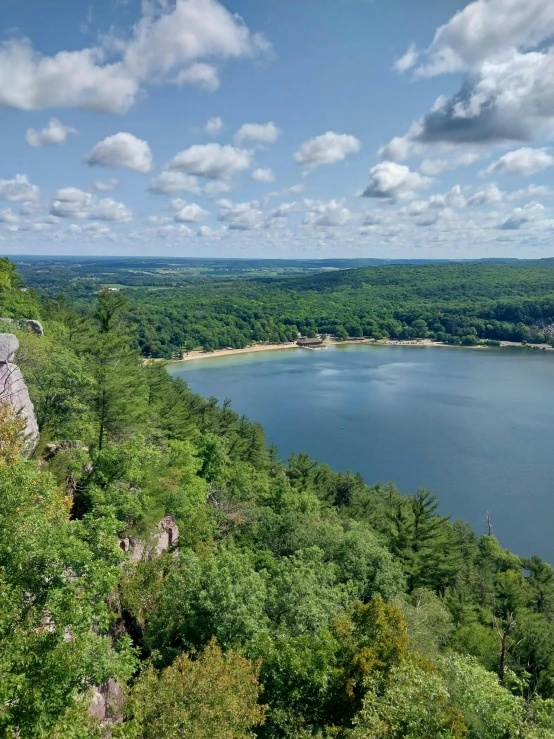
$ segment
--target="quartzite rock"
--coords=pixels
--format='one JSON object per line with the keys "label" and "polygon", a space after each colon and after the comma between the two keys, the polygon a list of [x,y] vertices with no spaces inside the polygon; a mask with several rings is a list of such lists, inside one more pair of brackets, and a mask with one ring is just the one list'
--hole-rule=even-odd
{"label": "quartzite rock", "polygon": [[8,403],[16,414],[22,418],[26,424],[25,434],[26,438],[26,450],[29,455],[34,451],[39,437],[38,426],[34,410],[25,381],[20,370],[14,362],[14,355],[19,346],[18,338],[12,334],[0,334],[0,400]]}

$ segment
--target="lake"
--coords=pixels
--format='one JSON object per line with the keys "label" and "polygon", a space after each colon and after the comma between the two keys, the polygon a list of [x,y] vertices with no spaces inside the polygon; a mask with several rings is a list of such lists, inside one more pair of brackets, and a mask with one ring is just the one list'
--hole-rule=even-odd
{"label": "lake", "polygon": [[484,532],[487,510],[491,513],[493,528],[502,545],[525,557],[535,553],[554,564],[553,514],[554,510],[553,430],[554,426],[554,353],[509,348],[482,350],[440,347],[346,345],[317,350],[284,350],[191,361],[168,366],[171,374],[182,377],[194,391],[204,396],[231,397],[235,411],[263,424],[268,441],[278,445],[280,457],[287,458],[291,451],[308,451],[312,457],[337,469],[359,471],[368,483],[393,481],[404,493],[424,486],[440,497],[442,513],[469,521],[479,534]]}

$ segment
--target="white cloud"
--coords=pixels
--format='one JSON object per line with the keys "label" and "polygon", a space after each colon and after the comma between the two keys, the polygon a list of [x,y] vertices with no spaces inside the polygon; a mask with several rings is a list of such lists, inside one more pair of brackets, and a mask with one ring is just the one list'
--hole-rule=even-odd
{"label": "white cloud", "polygon": [[394,67],[395,70],[400,73],[404,72],[412,68],[418,60],[419,54],[415,45],[416,44],[411,43],[407,51],[403,56],[396,60]]}
{"label": "white cloud", "polygon": [[491,184],[484,189],[477,192],[467,201],[467,206],[480,206],[492,204],[497,204],[503,201],[504,194],[495,184]]}
{"label": "white cloud", "polygon": [[203,145],[196,145],[176,155],[166,166],[166,170],[175,170],[211,179],[227,180],[236,174],[249,168],[252,160],[252,153],[248,151],[228,145],[224,146],[214,143]]}
{"label": "white cloud", "polygon": [[209,119],[204,127],[204,131],[207,135],[212,136],[218,136],[222,131],[224,127],[224,123],[221,117],[213,117]]}
{"label": "white cloud", "polygon": [[298,210],[298,205],[296,201],[288,203],[282,203],[268,215],[270,219],[286,219],[290,215]]}
{"label": "white cloud", "polygon": [[74,187],[68,187],[57,191],[54,195],[49,214],[59,218],[74,219],[87,219],[100,221],[123,222],[130,222],[133,216],[132,211],[122,204],[111,199],[98,199],[91,194]]}
{"label": "white cloud", "polygon": [[201,84],[213,90],[217,74],[213,61],[253,57],[269,49],[269,44],[260,36],[252,33],[238,16],[229,12],[218,0],[177,0],[173,3],[162,1],[143,4],[143,16],[133,28],[128,40],[113,36],[104,37],[100,45],[75,51],[61,51],[52,57],[44,56],[34,50],[29,39],[11,39],[0,43],[0,106],[29,110],[36,110],[54,107],[78,107],[113,113],[124,113],[134,104],[144,84],[165,82]]}
{"label": "white cloud", "polygon": [[554,163],[554,158],[547,149],[536,149],[525,147],[514,151],[506,153],[482,172],[481,175],[488,176],[498,173],[503,173],[522,176],[530,176],[539,172],[553,165]]}
{"label": "white cloud", "polygon": [[438,29],[431,45],[427,51],[427,60],[417,71],[421,77],[474,69],[486,59],[494,56],[498,56],[517,47],[533,48],[554,35],[554,5],[548,0],[477,0],[469,4],[449,21]]}
{"label": "white cloud", "polygon": [[228,224],[229,229],[234,230],[252,230],[261,228],[263,221],[263,212],[259,209],[259,205],[257,201],[239,203],[235,203],[227,199],[223,199],[216,202],[220,210],[218,217],[218,221]]}
{"label": "white cloud", "polygon": [[273,122],[269,122],[265,124],[260,124],[250,123],[242,125],[234,137],[234,143],[238,146],[242,146],[250,144],[258,144],[267,145],[275,143],[279,137],[281,132]]}
{"label": "white cloud", "polygon": [[230,183],[219,180],[212,180],[214,181],[207,182],[203,188],[203,193],[206,197],[211,198],[219,197],[219,196],[232,190],[232,186]]}
{"label": "white cloud", "polygon": [[52,215],[62,218],[86,218],[90,213],[93,205],[94,199],[92,195],[76,187],[69,187],[58,190],[54,195],[52,205],[50,211]]}
{"label": "white cloud", "polygon": [[183,223],[195,223],[206,219],[211,214],[194,202],[190,204],[185,204],[174,216],[175,221]]}
{"label": "white cloud", "polygon": [[[162,226],[155,231],[155,235],[161,238],[166,238],[175,237],[180,238],[184,237],[186,238],[191,237],[193,233],[187,226],[183,225],[178,226],[170,225]],[[144,235],[150,235],[148,232]]]}
{"label": "white cloud", "polygon": [[40,191],[39,187],[31,184],[27,175],[21,174],[16,174],[15,178],[8,180],[0,179],[0,201],[16,202],[33,201],[38,201],[40,198]]}
{"label": "white cloud", "polygon": [[37,200],[33,201],[26,201],[22,202],[19,212],[20,212],[20,215],[29,216],[34,216],[38,213],[43,210],[43,206],[41,202]]}
{"label": "white cloud", "polygon": [[469,152],[449,159],[426,159],[421,162],[419,169],[422,174],[430,176],[436,176],[446,171],[456,169],[465,166],[469,166],[480,159],[480,154]]}
{"label": "white cloud", "polygon": [[114,178],[110,178],[109,180],[94,180],[94,188],[99,191],[103,191],[107,192],[115,190],[118,188],[119,184],[118,180]]}
{"label": "white cloud", "polygon": [[407,137],[395,137],[385,146],[381,147],[378,151],[378,156],[381,160],[397,162],[403,161],[408,158],[412,147],[411,143]]}
{"label": "white cloud", "polygon": [[201,191],[196,177],[177,171],[164,171],[151,180],[149,189],[151,193],[167,195],[174,194],[181,192],[188,192],[196,194],[200,194]]}
{"label": "white cloud", "polygon": [[9,208],[7,209],[0,210],[0,224],[14,225],[18,223],[19,219],[17,215]]}
{"label": "white cloud", "polygon": [[121,132],[109,137],[95,145],[89,154],[85,157],[84,162],[92,166],[99,166],[109,168],[128,168],[143,173],[149,172],[153,167],[153,157],[148,143],[129,133]]}
{"label": "white cloud", "polygon": [[33,147],[42,147],[48,145],[62,145],[66,143],[69,134],[76,134],[80,133],[76,129],[62,123],[57,118],[52,118],[47,126],[43,129],[39,131],[31,128],[27,129],[26,136],[26,140],[29,145]]}
{"label": "white cloud", "polygon": [[351,135],[345,134],[339,134],[329,131],[324,134],[303,143],[294,155],[294,160],[300,165],[310,169],[323,165],[333,164],[341,161],[345,159],[347,155],[359,152],[361,148],[361,143],[358,139]]}
{"label": "white cloud", "polygon": [[152,215],[148,217],[148,222],[155,225],[166,225],[171,222],[172,219],[166,216],[162,216]]}
{"label": "white cloud", "polygon": [[410,198],[414,196],[414,191],[427,187],[432,183],[431,179],[409,169],[409,167],[392,162],[386,161],[373,167],[370,171],[370,183],[362,193],[364,197],[380,198],[393,200]]}
{"label": "white cloud", "polygon": [[93,204],[91,211],[87,216],[88,218],[101,221],[122,222],[130,222],[133,217],[133,212],[121,203],[110,199],[101,199]]}
{"label": "white cloud", "polygon": [[202,226],[198,229],[197,236],[206,238],[213,237],[219,234],[218,230],[217,229],[213,229],[207,226]]}
{"label": "white cloud", "polygon": [[326,203],[314,201],[305,201],[309,208],[302,222],[303,225],[319,227],[336,227],[345,225],[352,219],[352,212],[341,203],[335,200],[332,200]]}
{"label": "white cloud", "polygon": [[212,65],[204,63],[195,63],[190,67],[181,71],[177,76],[176,80],[179,85],[189,84],[197,86],[210,92],[214,92],[220,87],[220,81],[217,69]]}
{"label": "white cloud", "polygon": [[517,208],[513,210],[512,215],[498,227],[502,230],[514,231],[518,230],[524,225],[530,222],[535,221],[543,217],[544,213],[544,205],[534,202],[529,204],[522,208]]}
{"label": "white cloud", "polygon": [[295,185],[278,191],[271,192],[265,197],[270,198],[275,198],[286,197],[300,193],[305,190],[305,186],[302,182]]}
{"label": "white cloud", "polygon": [[257,168],[252,174],[252,180],[259,183],[270,183],[274,182],[275,178],[273,171],[270,169]]}
{"label": "white cloud", "polygon": [[505,200],[510,201],[514,201],[528,198],[545,197],[551,197],[554,193],[549,187],[532,184],[526,187],[510,193],[505,196]]}
{"label": "white cloud", "polygon": [[554,6],[550,0],[477,0],[470,3],[436,32],[434,40],[415,68],[415,75],[421,77],[461,71],[463,79],[459,92],[452,96],[439,98],[431,111],[413,126],[405,137],[411,143],[461,145],[533,140],[543,133],[550,134],[554,125]]}

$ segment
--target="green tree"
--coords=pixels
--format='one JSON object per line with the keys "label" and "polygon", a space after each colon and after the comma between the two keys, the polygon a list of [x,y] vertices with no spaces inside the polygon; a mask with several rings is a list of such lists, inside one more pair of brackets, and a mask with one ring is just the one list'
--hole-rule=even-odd
{"label": "green tree", "polygon": [[189,739],[250,739],[254,736],[253,729],[263,724],[266,708],[257,702],[262,690],[258,680],[260,666],[231,651],[224,653],[213,640],[199,656],[179,655],[170,666],[158,673],[151,667],[144,670],[132,688],[125,710],[126,716],[123,726],[114,729],[113,736],[122,739],[181,739],[185,737]]}

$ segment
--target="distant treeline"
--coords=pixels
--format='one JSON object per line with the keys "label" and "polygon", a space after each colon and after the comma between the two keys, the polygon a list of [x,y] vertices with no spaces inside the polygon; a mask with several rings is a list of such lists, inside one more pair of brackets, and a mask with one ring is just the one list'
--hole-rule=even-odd
{"label": "distant treeline", "polygon": [[480,264],[386,266],[327,273],[307,277],[269,280],[208,281],[171,291],[136,290],[131,295],[129,317],[138,332],[138,345],[145,356],[169,358],[182,351],[201,346],[208,351],[226,347],[241,348],[252,342],[280,342],[294,340],[299,333],[310,338],[321,332],[342,338],[359,337],[407,339],[428,338],[453,344],[474,345],[483,340],[495,341],[504,340],[540,343],[551,340],[550,327],[554,322],[554,265],[547,263],[518,265]]}
{"label": "distant treeline", "polygon": [[[229,347],[242,348],[253,342],[282,342],[296,339],[299,333],[310,338],[321,332],[342,338],[357,337],[404,339],[427,338],[453,344],[474,345],[484,341],[552,342],[554,318],[554,261],[383,265],[295,276],[286,271],[295,263],[267,263],[281,269],[281,277],[240,277],[240,270],[257,269],[264,262],[228,260],[205,262],[190,259],[191,272],[167,273],[154,271],[183,267],[186,261],[113,260],[100,263],[36,263],[24,266],[26,280],[41,296],[53,299],[61,292],[80,310],[86,313],[102,284],[118,284],[128,297],[127,319],[133,328],[137,346],[144,356],[171,358],[199,346],[208,351]],[[304,270],[321,268],[322,262],[296,262]]]}

